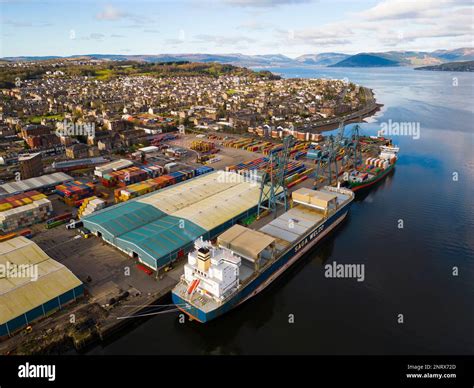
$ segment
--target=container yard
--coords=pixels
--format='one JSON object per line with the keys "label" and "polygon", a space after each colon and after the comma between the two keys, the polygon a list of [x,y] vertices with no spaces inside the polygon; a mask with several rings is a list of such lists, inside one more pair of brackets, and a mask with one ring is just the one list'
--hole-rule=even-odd
{"label": "container yard", "polygon": [[[278,143],[251,138],[238,138],[225,141],[222,143],[225,147],[242,149],[250,152],[254,152],[261,153],[267,156],[274,152],[278,152],[282,151],[283,147],[281,143]],[[308,142],[296,141],[294,145],[290,148],[289,152],[290,158],[295,159],[299,159],[305,156],[308,149],[309,149],[310,145]]]}
{"label": "container yard", "polygon": [[11,239],[17,237],[22,236],[28,238],[32,238],[33,236],[32,230],[30,229],[25,229],[15,233],[9,233],[5,235],[0,235],[0,242],[3,242]]}
{"label": "container yard", "polygon": [[254,135],[261,137],[270,137],[274,139],[282,139],[287,136],[290,135],[299,140],[308,141],[315,141],[317,142],[322,140],[323,136],[319,133],[305,132],[293,130],[273,129],[273,130],[266,126],[260,126],[258,127],[252,127],[248,129],[248,132]]}
{"label": "container yard", "polygon": [[193,241],[201,236],[208,239],[213,237],[230,226],[256,213],[260,192],[260,187],[244,179],[234,172],[224,172],[220,171],[203,175],[175,185],[105,209],[82,219],[86,228],[99,237],[155,271],[166,266],[185,254],[193,245]]}
{"label": "container yard", "polygon": [[[253,172],[258,172],[259,176],[265,171],[269,171],[271,168],[269,157],[262,157],[248,162],[226,167],[226,171],[234,171],[245,176],[251,176]],[[307,168],[303,163],[296,161],[290,161],[288,164],[284,174],[285,176],[285,182],[289,188],[307,179],[314,170],[314,168]]]}
{"label": "container yard", "polygon": [[193,141],[190,147],[193,150],[197,151],[201,153],[205,153],[210,154],[216,153],[220,150],[216,147],[215,143],[207,141],[201,140],[197,140]]}
{"label": "container yard", "polygon": [[93,197],[86,198],[82,203],[78,211],[77,217],[80,219],[85,216],[89,215],[106,207],[106,202],[95,196],[91,196]]}
{"label": "container yard", "polygon": [[129,200],[175,184],[187,180],[213,171],[213,169],[207,166],[203,166],[191,171],[179,171],[164,175],[144,181],[140,183],[129,185],[123,188],[116,189],[114,192],[114,197],[115,203],[124,202]]}
{"label": "container yard", "polygon": [[70,181],[72,182],[67,182],[61,185],[56,186],[56,192],[59,196],[63,200],[65,204],[72,207],[76,207],[80,206],[82,202],[85,198],[93,196],[95,192],[95,186],[92,182]]}
{"label": "container yard", "polygon": [[[12,207],[0,212],[0,230],[5,233],[11,232],[35,224],[43,222],[48,218],[49,218],[53,211],[52,203],[42,194],[33,191],[33,194],[22,199],[14,199],[10,202],[3,203],[4,208]],[[24,205],[17,206],[20,202]],[[15,203],[16,207],[13,206]]]}

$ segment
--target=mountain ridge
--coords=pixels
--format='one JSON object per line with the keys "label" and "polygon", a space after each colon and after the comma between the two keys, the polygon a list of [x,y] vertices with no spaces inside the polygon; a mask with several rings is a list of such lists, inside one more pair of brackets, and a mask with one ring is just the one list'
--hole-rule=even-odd
{"label": "mountain ridge", "polygon": [[[354,55],[335,52],[325,52],[313,54],[304,54],[292,59],[282,54],[272,54],[250,55],[238,53],[219,54],[205,53],[196,53],[135,55],[123,54],[89,54],[65,56],[28,56],[6,57],[0,58],[0,60],[13,62],[24,61],[36,61],[60,59],[70,60],[79,59],[128,60],[151,62],[173,62],[180,61],[203,62],[215,62],[231,64],[239,66],[256,67],[287,66],[332,66],[347,60],[361,57],[361,55],[375,57],[371,60],[380,63],[385,63],[392,66],[391,61],[396,62],[398,66],[412,66],[435,65],[449,62],[474,60],[474,48],[458,48],[452,50],[416,51],[362,52]],[[362,67],[370,67],[374,65],[369,61],[355,66]]]}

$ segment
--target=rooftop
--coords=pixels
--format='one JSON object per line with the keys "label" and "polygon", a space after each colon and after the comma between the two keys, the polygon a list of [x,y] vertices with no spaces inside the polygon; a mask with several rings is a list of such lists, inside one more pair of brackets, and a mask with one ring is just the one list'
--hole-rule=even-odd
{"label": "rooftop", "polygon": [[31,277],[24,276],[20,277],[6,276],[2,274],[0,278],[0,324],[3,324],[61,295],[82,284],[80,280],[68,269],[48,256],[44,251],[32,241],[24,237],[18,237],[7,241],[0,243],[0,268],[6,268],[13,265],[17,266],[22,265],[37,266],[37,280]]}

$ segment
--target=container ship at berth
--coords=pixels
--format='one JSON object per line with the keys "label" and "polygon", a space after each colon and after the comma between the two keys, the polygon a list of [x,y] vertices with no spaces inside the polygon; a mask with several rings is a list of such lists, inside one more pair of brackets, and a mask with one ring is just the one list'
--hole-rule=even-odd
{"label": "container ship at berth", "polygon": [[380,146],[381,150],[380,154],[378,158],[367,158],[364,166],[352,170],[347,174],[346,181],[347,179],[346,186],[354,192],[371,186],[382,180],[394,169],[397,159],[399,148],[392,146]]}
{"label": "container ship at berth", "polygon": [[270,284],[344,220],[355,195],[351,190],[326,186],[318,191],[302,188],[292,192],[293,207],[275,219],[270,215],[257,221],[249,228],[236,224],[220,235],[215,243],[201,239],[195,241],[193,251],[188,254],[188,261],[184,267],[184,273],[172,292],[173,303],[193,319],[203,323],[215,319],[259,293]]}

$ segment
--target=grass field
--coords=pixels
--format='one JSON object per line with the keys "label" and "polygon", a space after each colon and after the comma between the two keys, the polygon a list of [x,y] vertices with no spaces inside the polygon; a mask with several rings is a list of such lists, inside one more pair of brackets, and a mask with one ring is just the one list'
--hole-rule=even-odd
{"label": "grass field", "polygon": [[96,71],[96,76],[94,77],[98,80],[107,80],[113,76],[114,74],[113,70],[109,69],[102,69]]}
{"label": "grass field", "polygon": [[64,115],[58,114],[56,115],[49,115],[35,116],[31,116],[28,120],[30,123],[35,124],[40,124],[42,119],[50,119],[60,121],[64,120]]}

